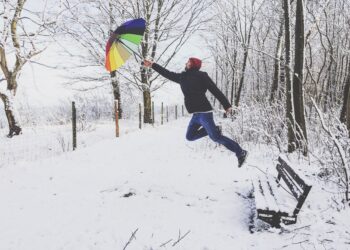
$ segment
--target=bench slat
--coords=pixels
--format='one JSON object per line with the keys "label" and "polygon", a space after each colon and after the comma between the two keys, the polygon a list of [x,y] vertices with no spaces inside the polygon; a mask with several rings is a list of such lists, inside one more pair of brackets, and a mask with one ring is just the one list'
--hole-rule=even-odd
{"label": "bench slat", "polygon": [[256,204],[257,209],[259,209],[269,211],[279,212],[279,208],[277,204],[275,199],[273,197],[267,184],[265,180],[262,181],[261,179],[257,177],[257,178],[252,180],[254,188]]}
{"label": "bench slat", "polygon": [[261,182],[259,178],[254,178],[256,179],[252,179],[252,182],[254,190],[254,194],[256,206],[257,209],[267,210],[268,209],[268,205],[264,196],[264,191],[261,186]]}
{"label": "bench slat", "polygon": [[286,170],[289,174],[303,190],[304,190],[310,186],[306,184],[304,180],[301,179],[299,175],[295,172],[287,162],[288,161],[284,160],[281,156],[278,159],[278,160],[282,168]]}
{"label": "bench slat", "polygon": [[298,200],[302,194],[293,180],[281,165],[277,165],[277,170],[279,173],[279,177],[283,177],[282,178],[289,189],[292,193],[294,197]]}
{"label": "bench slat", "polygon": [[268,203],[270,210],[275,211],[276,213],[280,211],[280,209],[276,201],[274,196],[273,195],[273,190],[271,193],[271,186],[269,186],[269,182],[267,181],[261,181],[263,189],[264,189],[265,193],[265,198],[267,203]]}
{"label": "bench slat", "polygon": [[272,190],[275,190],[274,195],[276,202],[279,207],[279,212],[284,215],[292,215],[295,208],[295,201],[294,196],[290,195],[290,193],[286,193],[288,192],[282,188],[284,187],[280,187],[280,184],[277,183],[277,179],[272,176],[273,175],[268,175],[267,178],[268,181],[271,186]]}

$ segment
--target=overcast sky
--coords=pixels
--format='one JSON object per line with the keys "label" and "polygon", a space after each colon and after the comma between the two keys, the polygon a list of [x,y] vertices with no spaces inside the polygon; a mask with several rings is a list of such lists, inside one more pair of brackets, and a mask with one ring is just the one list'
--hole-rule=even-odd
{"label": "overcast sky", "polygon": [[[60,102],[64,99],[71,98],[75,92],[69,88],[65,87],[62,83],[67,82],[65,70],[54,69],[34,63],[29,62],[25,66],[19,78],[20,85],[18,91],[18,96],[22,97],[21,100],[25,100],[31,105],[38,105],[43,106],[56,104]],[[193,36],[180,52],[169,66],[169,70],[181,71],[185,68],[185,63],[189,57],[207,58],[203,63],[203,69],[211,73],[210,56],[209,51],[206,47],[205,42],[197,36]],[[62,55],[62,48],[75,49],[73,43],[69,41],[58,40],[60,43],[52,42],[44,52],[33,59],[33,61],[49,66],[65,65],[65,63],[69,63],[78,59]],[[171,104],[176,103],[182,103],[183,97],[180,88],[174,83],[168,83],[154,94],[154,102],[160,102],[165,100]],[[60,1],[47,0],[28,0],[25,7],[32,11],[41,11],[45,8],[52,8],[52,4],[57,7]],[[132,57],[128,60],[134,60]],[[142,96],[140,92],[140,97]]]}

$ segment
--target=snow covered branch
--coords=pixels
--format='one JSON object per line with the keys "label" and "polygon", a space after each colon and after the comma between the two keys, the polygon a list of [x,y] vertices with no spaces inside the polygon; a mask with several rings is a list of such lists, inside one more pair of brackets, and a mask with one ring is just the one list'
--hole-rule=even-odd
{"label": "snow covered branch", "polygon": [[128,241],[125,245],[123,249],[124,250],[126,249],[131,242],[135,239],[136,239],[136,234],[138,230],[138,227],[132,234],[129,239]]}
{"label": "snow covered branch", "polygon": [[314,99],[312,99],[312,102],[316,110],[321,122],[322,126],[324,130],[332,140],[334,143],[339,153],[341,160],[342,164],[342,168],[344,172],[345,198],[346,202],[350,202],[349,195],[349,167],[346,158],[346,154],[344,150],[339,141],[329,128],[326,126],[322,113],[318,107]]}

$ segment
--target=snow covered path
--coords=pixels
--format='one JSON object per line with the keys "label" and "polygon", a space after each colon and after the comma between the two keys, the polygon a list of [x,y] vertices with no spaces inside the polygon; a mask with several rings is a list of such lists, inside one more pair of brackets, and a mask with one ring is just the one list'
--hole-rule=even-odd
{"label": "snow covered path", "polygon": [[[155,128],[147,128],[140,131],[129,133],[117,139],[104,140],[91,146],[53,158],[32,162],[25,162],[0,169],[0,250],[15,250],[38,250],[123,249],[134,231],[135,237],[125,249],[187,249],[192,250],[203,249],[274,249],[286,246],[285,236],[267,232],[250,234],[248,228],[251,213],[250,200],[244,198],[251,189],[250,177],[251,171],[246,168],[238,169],[235,157],[223,147],[214,148],[214,144],[206,139],[194,142],[186,142],[184,136],[188,118]],[[283,249],[299,249],[299,245],[292,245]],[[261,154],[260,165],[265,163]],[[180,236],[186,236],[176,243]]]}

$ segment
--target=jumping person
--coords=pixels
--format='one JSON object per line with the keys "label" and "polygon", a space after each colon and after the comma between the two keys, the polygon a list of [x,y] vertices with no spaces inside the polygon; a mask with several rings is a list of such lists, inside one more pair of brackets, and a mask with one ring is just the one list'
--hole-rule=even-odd
{"label": "jumping person", "polygon": [[144,59],[143,64],[146,67],[150,67],[164,77],[179,84],[184,95],[185,105],[188,112],[193,114],[187,130],[186,137],[187,140],[192,141],[196,140],[208,135],[214,141],[225,146],[226,148],[235,153],[238,159],[238,167],[241,167],[247,158],[247,151],[242,149],[239,144],[227,137],[223,136],[219,128],[215,124],[213,118],[213,109],[205,94],[208,89],[216,98],[217,98],[224,108],[227,114],[232,113],[232,108],[229,102],[223,93],[219,90],[206,72],[199,71],[202,63],[200,59],[191,57],[186,64],[184,73],[176,73],[169,71],[158,64]]}

